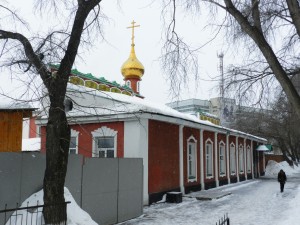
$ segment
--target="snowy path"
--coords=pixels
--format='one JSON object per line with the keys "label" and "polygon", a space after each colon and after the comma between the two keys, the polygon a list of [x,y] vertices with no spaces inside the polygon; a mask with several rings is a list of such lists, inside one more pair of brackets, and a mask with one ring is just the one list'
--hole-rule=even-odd
{"label": "snowy path", "polygon": [[[293,207],[295,201],[299,202],[300,198],[300,172],[288,178],[284,193],[280,193],[279,183],[275,179],[267,178],[257,179],[221,187],[216,190],[223,191],[230,191],[232,194],[217,200],[207,201],[199,201],[195,199],[188,198],[184,198],[182,204],[170,204],[166,203],[153,205],[144,209],[144,215],[136,219],[121,224],[126,225],[149,225],[156,224],[167,225],[171,224],[198,225],[215,225],[219,218],[228,213],[230,220],[230,224],[235,225],[289,225],[291,220],[290,215],[291,207]],[[300,215],[295,215],[296,221],[300,223]]]}

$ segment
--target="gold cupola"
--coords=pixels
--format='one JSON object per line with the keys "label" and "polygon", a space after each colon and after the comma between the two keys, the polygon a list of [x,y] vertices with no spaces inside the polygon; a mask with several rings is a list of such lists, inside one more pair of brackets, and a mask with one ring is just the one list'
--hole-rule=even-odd
{"label": "gold cupola", "polygon": [[134,29],[135,27],[139,27],[141,25],[135,25],[136,22],[132,21],[132,26],[126,28],[131,28],[132,30],[132,36],[131,51],[129,57],[123,64],[121,68],[121,72],[124,77],[125,82],[126,80],[131,78],[135,78],[140,80],[144,73],[144,67],[141,62],[137,59],[135,52],[134,35]]}

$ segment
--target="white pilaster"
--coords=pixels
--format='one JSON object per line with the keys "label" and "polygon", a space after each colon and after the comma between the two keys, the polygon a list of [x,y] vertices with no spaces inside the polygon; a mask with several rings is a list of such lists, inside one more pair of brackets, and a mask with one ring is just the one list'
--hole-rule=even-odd
{"label": "white pilaster", "polygon": [[243,149],[244,163],[244,170],[245,178],[247,181],[247,162],[246,158],[247,160],[247,155],[246,142],[246,138],[244,138],[244,145]]}
{"label": "white pilaster", "polygon": [[180,190],[183,194],[185,193],[184,186],[184,175],[183,170],[184,172],[183,165],[184,165],[183,160],[184,156],[183,158],[183,130],[184,126],[182,125],[180,125],[179,128],[179,172],[180,180],[179,178],[180,182]]}
{"label": "white pilaster", "polygon": [[250,150],[251,160],[251,165],[252,179],[254,179],[254,165],[253,150],[253,140],[251,140]]}
{"label": "white pilaster", "polygon": [[238,140],[238,136],[236,136],[236,168],[237,182],[238,182],[240,181],[239,176],[240,173],[239,168],[239,162],[240,164],[239,159],[239,151]]}
{"label": "white pilaster", "polygon": [[200,176],[201,190],[205,190],[204,175],[204,156],[203,158],[204,153],[203,144],[204,144],[203,139],[203,129],[201,129],[200,132]]}
{"label": "white pilaster", "polygon": [[218,176],[219,178],[218,162],[218,144],[217,137],[218,133],[216,132],[215,131],[214,142],[215,144],[214,145],[215,155],[214,153],[215,157],[214,163],[215,165],[215,175],[216,187],[220,186],[219,185],[219,181]]}
{"label": "white pilaster", "polygon": [[230,175],[229,160],[230,162],[229,153],[229,134],[226,134],[226,171],[228,182],[229,185],[230,183]]}

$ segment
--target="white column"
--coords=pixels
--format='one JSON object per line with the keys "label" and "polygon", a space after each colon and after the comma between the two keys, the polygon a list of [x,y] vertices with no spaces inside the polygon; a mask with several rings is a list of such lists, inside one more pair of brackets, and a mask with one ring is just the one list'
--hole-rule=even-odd
{"label": "white column", "polygon": [[203,155],[204,157],[203,141],[203,131],[201,128],[200,133],[200,176],[201,190],[205,190],[204,175],[204,159]]}
{"label": "white column", "polygon": [[229,158],[229,134],[226,134],[226,171],[228,182],[229,185],[230,183],[230,174],[229,163],[230,159]]}
{"label": "white column", "polygon": [[218,178],[219,174],[218,165],[218,148],[217,137],[218,133],[216,132],[215,131],[214,144],[215,142],[214,146],[215,150],[214,148],[215,152],[214,150],[215,154],[215,158],[214,162],[215,166],[215,175],[216,187],[220,186],[219,185],[219,181]]}
{"label": "white column", "polygon": [[250,162],[251,160],[251,165],[252,179],[254,179],[254,165],[253,150],[253,140],[251,140],[250,151],[250,155],[251,159]]}
{"label": "white column", "polygon": [[185,126],[181,125],[179,127],[179,172],[180,180],[179,178],[180,182],[180,190],[183,194],[185,193],[184,186],[184,175],[183,170],[184,172],[183,165],[184,165],[183,160],[184,156],[183,158],[183,127]]}
{"label": "white column", "polygon": [[260,151],[257,151],[257,159],[258,157],[257,162],[257,167],[258,173],[258,177],[260,177],[260,163],[259,159],[260,161],[259,154],[260,156]]}
{"label": "white column", "polygon": [[238,182],[240,181],[239,176],[240,173],[239,168],[239,162],[240,164],[239,159],[239,151],[238,140],[238,136],[236,136],[236,168],[237,182]]}
{"label": "white column", "polygon": [[265,164],[265,154],[266,153],[262,152],[263,156],[263,172],[265,172],[266,165]]}
{"label": "white column", "polygon": [[246,168],[247,160],[246,162],[247,156],[246,142],[246,138],[244,138],[244,145],[243,149],[244,163],[244,168],[245,178],[247,181],[247,166]]}

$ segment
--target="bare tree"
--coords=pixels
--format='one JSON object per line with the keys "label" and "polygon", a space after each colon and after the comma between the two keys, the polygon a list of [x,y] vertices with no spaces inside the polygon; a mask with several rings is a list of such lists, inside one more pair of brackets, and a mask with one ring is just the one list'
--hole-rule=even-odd
{"label": "bare tree", "polygon": [[300,151],[300,130],[299,132],[300,119],[296,116],[294,111],[291,106],[287,101],[285,94],[280,94],[277,98],[276,102],[272,106],[272,110],[242,110],[237,114],[235,122],[233,128],[254,134],[259,136],[264,137],[269,140],[272,144],[280,149],[284,156],[287,161],[292,165],[292,161],[299,161]]}
{"label": "bare tree", "polygon": [[[69,74],[76,58],[82,37],[89,37],[92,28],[99,26],[100,12],[100,0],[54,1],[37,1],[36,9],[43,15],[55,11],[59,16],[59,12],[62,8],[71,13],[66,16],[69,20],[61,24],[63,29],[58,29],[49,33],[44,36],[41,34],[34,35],[29,33],[30,37],[27,37],[16,29],[15,31],[13,25],[20,24],[28,31],[28,26],[8,4],[6,1],[0,2],[1,20],[4,21],[8,16],[11,20],[9,26],[3,23],[0,27],[0,52],[1,66],[20,69],[24,72],[29,72],[37,74],[41,79],[48,92],[50,101],[50,105],[48,116],[46,143],[46,166],[43,189],[44,189],[44,204],[62,203],[65,202],[64,195],[64,186],[67,167],[70,136],[70,129],[68,124],[64,107],[64,103]],[[43,213],[46,224],[59,224],[66,219],[66,207],[63,205],[54,205],[43,209]],[[48,67],[48,63],[56,63],[60,63],[57,73],[51,73]]]}
{"label": "bare tree", "polygon": [[[188,13],[193,12],[200,13],[201,3],[205,10],[210,10],[211,15],[217,16],[218,10],[224,10],[225,15],[216,32],[218,33],[220,29],[224,29],[229,42],[233,44],[239,43],[244,47],[243,52],[248,50],[246,58],[252,57],[252,60],[240,67],[231,68],[231,77],[230,84],[236,84],[239,91],[243,90],[245,92],[253,89],[256,93],[262,89],[257,90],[256,84],[262,82],[261,88],[269,82],[271,83],[274,76],[286,94],[296,113],[300,118],[300,97],[291,81],[290,77],[295,75],[299,76],[299,56],[298,52],[300,36],[300,10],[299,1],[295,0],[253,0],[249,1],[229,0],[220,1],[208,0],[197,1],[195,0],[164,0],[164,12],[168,10],[171,12],[169,25],[166,30],[166,46],[163,50],[163,54],[169,56],[166,63],[172,63],[172,60],[180,58],[182,60],[189,58],[182,55],[175,54],[170,58],[169,53],[182,51],[182,38],[177,39],[179,36],[176,31],[175,22],[180,23],[176,18],[176,13],[177,7],[184,7]],[[179,82],[187,77],[191,71],[181,69],[182,73],[177,74],[176,82]],[[170,75],[173,75],[173,71],[181,67],[182,64],[175,62],[172,67],[164,67]],[[196,61],[191,60],[190,62],[186,62],[188,68]]]}

